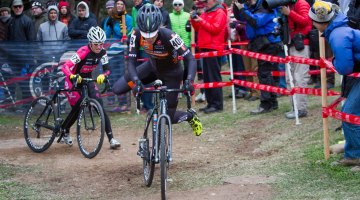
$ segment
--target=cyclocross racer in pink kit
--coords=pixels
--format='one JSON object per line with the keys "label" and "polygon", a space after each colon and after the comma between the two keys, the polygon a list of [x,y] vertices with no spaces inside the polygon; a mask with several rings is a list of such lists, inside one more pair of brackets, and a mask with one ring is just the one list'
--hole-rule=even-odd
{"label": "cyclocross racer in pink kit", "polygon": [[[106,37],[105,32],[99,27],[91,27],[87,36],[89,41],[88,45],[79,48],[75,54],[67,61],[62,65],[62,70],[66,76],[65,83],[65,89],[71,89],[73,86],[73,82],[75,79],[80,87],[82,78],[92,78],[92,73],[101,61],[103,69],[103,74],[98,75],[96,83],[101,84],[110,73],[108,65],[108,57],[106,51],[103,47]],[[72,140],[68,133],[70,128],[75,122],[78,116],[80,103],[81,103],[79,91],[74,91],[70,92],[67,92],[68,101],[72,107],[72,109],[68,116],[65,120],[61,129],[65,131],[64,142],[72,146]],[[113,149],[120,147],[120,143],[113,138],[112,130],[110,120],[104,109],[105,123],[105,131],[108,137],[110,143],[110,147]],[[103,102],[100,96],[99,90],[96,84],[93,82],[88,84],[88,91],[89,97],[96,99],[101,105],[103,108]]]}

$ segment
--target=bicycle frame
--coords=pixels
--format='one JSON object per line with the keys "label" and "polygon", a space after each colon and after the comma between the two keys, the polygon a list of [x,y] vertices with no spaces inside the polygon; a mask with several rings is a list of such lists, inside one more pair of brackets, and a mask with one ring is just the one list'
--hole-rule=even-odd
{"label": "bicycle frame", "polygon": [[[57,104],[55,113],[56,123],[54,128],[46,126],[43,125],[45,124],[37,124],[43,126],[46,128],[51,129],[52,129],[56,135],[60,132],[61,126],[63,122],[63,119],[59,117],[60,109],[59,102],[60,104],[60,99],[59,94],[63,92],[75,91],[79,89],[77,89],[77,84],[74,84],[72,88],[70,89],[59,89],[59,86],[57,82],[56,86],[56,90],[54,94],[50,100],[47,104],[46,107],[52,104],[52,103]],[[88,98],[88,83],[96,81],[90,78],[84,78],[83,77],[84,83],[81,87],[81,96],[80,101],[81,101],[80,105],[82,105],[86,103]],[[37,121],[44,115],[44,112],[48,109],[44,109],[43,111],[38,118]],[[63,136],[62,133],[58,139],[58,143],[62,138]],[[107,86],[102,92],[103,93],[106,89],[107,91]],[[50,116],[47,116],[47,120],[48,118]],[[93,120],[92,123],[94,124]],[[87,127],[86,123],[85,126]],[[109,82],[105,83],[108,84],[108,83]]]}
{"label": "bicycle frame", "polygon": [[[155,84],[155,89],[145,89],[144,93],[153,93],[155,94],[153,98],[154,102],[154,107],[152,111],[151,116],[157,116],[156,118],[154,117],[153,125],[157,125],[151,128],[154,130],[152,131],[153,135],[153,148],[155,153],[154,158],[155,156],[155,163],[159,163],[159,128],[159,123],[163,117],[164,117],[169,124],[169,135],[168,142],[169,140],[168,153],[168,161],[171,162],[172,160],[172,125],[170,117],[166,112],[167,112],[167,105],[166,94],[172,92],[177,92],[175,93],[184,92],[184,90],[182,89],[169,89],[168,90],[166,86],[156,86]],[[187,100],[187,104],[188,108],[191,108],[190,96],[186,95],[188,99]],[[148,125],[145,130],[146,132],[148,129],[149,124],[150,126],[150,121],[152,118],[149,118]],[[139,96],[137,96],[137,106],[139,109]]]}

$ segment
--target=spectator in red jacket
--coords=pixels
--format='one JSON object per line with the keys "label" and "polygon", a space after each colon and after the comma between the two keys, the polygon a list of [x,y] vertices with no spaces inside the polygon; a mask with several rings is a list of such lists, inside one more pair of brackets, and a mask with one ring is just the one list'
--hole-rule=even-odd
{"label": "spectator in red jacket", "polygon": [[[309,41],[308,36],[309,32],[312,28],[312,24],[311,20],[308,15],[309,10],[310,6],[307,1],[303,0],[297,0],[295,4],[288,6],[282,6],[281,11],[284,15],[288,17],[288,23],[290,32],[291,42],[289,50],[289,55],[301,57],[306,58],[310,58]],[[306,88],[310,77],[309,73],[309,65],[305,64],[294,63],[290,63],[290,71],[293,78],[294,86],[297,87]],[[307,96],[304,94],[296,94],[295,96],[297,104],[298,112],[299,117],[307,117]],[[290,112],[285,113],[286,118],[291,119],[295,118],[295,113],[293,108]],[[289,74],[286,75],[287,88],[290,89]]]}
{"label": "spectator in red jacket", "polygon": [[[198,45],[201,52],[220,51],[224,50],[225,46],[224,44],[225,42],[228,28],[227,17],[227,12],[226,5],[220,2],[220,0],[207,0],[205,10],[206,11],[199,16],[197,14],[196,17],[190,20],[196,32],[198,32]],[[221,82],[222,80],[220,72],[221,70],[220,57],[207,57],[203,59],[203,69],[204,83],[215,82]],[[207,102],[207,106],[199,110],[207,114],[209,113],[218,112],[223,110],[223,95],[222,88],[212,88],[208,89],[205,89],[205,94]]]}

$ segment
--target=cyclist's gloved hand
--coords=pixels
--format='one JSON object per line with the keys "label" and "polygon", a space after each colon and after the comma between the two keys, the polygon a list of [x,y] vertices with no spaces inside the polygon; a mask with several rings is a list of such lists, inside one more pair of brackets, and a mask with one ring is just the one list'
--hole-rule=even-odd
{"label": "cyclist's gloved hand", "polygon": [[72,82],[77,81],[78,84],[82,82],[82,77],[78,74],[73,75],[75,74],[71,74],[70,77],[70,79]]}
{"label": "cyclist's gloved hand", "polygon": [[103,84],[106,79],[106,76],[103,74],[101,74],[97,76],[96,82],[99,84]]}
{"label": "cyclist's gloved hand", "polygon": [[138,79],[135,83],[135,85],[132,89],[135,96],[137,94],[141,95],[144,89],[144,87],[141,81],[139,80]]}
{"label": "cyclist's gloved hand", "polygon": [[191,80],[187,79],[188,80],[185,80],[183,85],[184,93],[190,92],[190,95],[194,95],[195,91],[193,84]]}

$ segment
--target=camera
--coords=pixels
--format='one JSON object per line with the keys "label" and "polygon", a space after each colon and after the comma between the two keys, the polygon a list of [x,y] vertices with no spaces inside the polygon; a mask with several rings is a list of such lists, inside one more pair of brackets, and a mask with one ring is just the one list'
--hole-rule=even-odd
{"label": "camera", "polygon": [[237,0],[238,3],[243,4],[247,2],[247,0]]}
{"label": "camera", "polygon": [[193,10],[195,11],[191,14],[191,19],[193,19],[197,18],[198,14],[197,16],[197,10]]}
{"label": "camera", "polygon": [[262,4],[265,9],[271,8],[270,9],[278,8],[276,7],[283,6],[293,4],[295,4],[297,0],[264,0]]}

